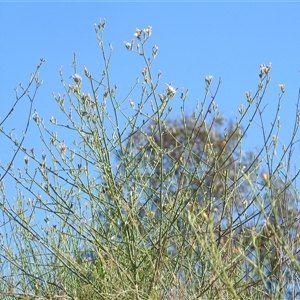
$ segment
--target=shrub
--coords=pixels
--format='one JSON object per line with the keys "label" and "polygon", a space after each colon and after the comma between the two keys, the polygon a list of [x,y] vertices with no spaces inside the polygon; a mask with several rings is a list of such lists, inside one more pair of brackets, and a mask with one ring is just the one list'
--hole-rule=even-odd
{"label": "shrub", "polygon": [[[264,127],[262,101],[266,94],[270,79],[271,65],[261,65],[256,93],[246,92],[246,106],[238,109],[240,116],[236,121],[227,120],[219,112],[216,102],[221,81],[213,88],[213,76],[205,76],[203,101],[198,104],[193,115],[186,114],[185,107],[188,90],[179,91],[170,84],[160,88],[160,73],[153,75],[152,68],[159,48],[153,45],[149,59],[146,46],[153,28],[137,29],[131,42],[125,42],[126,49],[143,59],[142,84],[138,79],[125,98],[120,100],[117,87],[112,83],[109,70],[112,48],[106,49],[103,40],[104,21],[94,27],[103,58],[103,75],[97,80],[85,66],[81,75],[74,56],[72,83],[67,83],[60,71],[64,94],[54,94],[54,98],[67,122],[62,124],[57,117],[51,116],[49,126],[59,128],[52,132],[37,112],[32,113],[32,104],[41,82],[38,77],[39,64],[28,85],[17,98],[16,104],[23,97],[29,97],[31,122],[35,122],[40,134],[41,145],[45,150],[38,154],[34,148],[25,149],[23,142],[25,135],[20,141],[2,127],[1,132],[15,147],[15,153],[8,166],[1,165],[1,207],[3,218],[1,253],[2,266],[0,288],[2,299],[144,299],[295,299],[299,292],[297,281],[299,275],[298,240],[299,229],[298,194],[295,183],[298,173],[292,174],[291,164],[298,128],[298,99],[294,127],[289,144],[284,146],[279,161],[275,161],[279,140],[279,108],[285,89],[281,84],[277,110],[271,129],[267,132]],[[257,118],[263,132],[263,148],[245,153],[242,141]],[[7,177],[13,178],[17,186],[17,195],[15,204],[8,200],[4,183]],[[180,101],[182,116],[176,120],[171,114],[174,98]],[[13,163],[17,154],[24,152],[24,167],[15,170]],[[31,96],[29,89],[35,82],[36,89]],[[123,111],[129,101],[130,110]]]}

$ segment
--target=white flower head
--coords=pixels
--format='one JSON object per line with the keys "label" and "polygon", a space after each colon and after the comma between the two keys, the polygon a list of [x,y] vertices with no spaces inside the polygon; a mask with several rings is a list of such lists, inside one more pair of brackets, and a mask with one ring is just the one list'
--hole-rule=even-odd
{"label": "white flower head", "polygon": [[285,84],[279,84],[279,86],[281,90],[282,93],[286,92],[285,91]]}
{"label": "white flower head", "polygon": [[134,39],[132,39],[131,43],[124,41],[125,46],[127,50],[132,50],[134,42]]}
{"label": "white flower head", "polygon": [[125,46],[127,50],[130,50],[132,45],[131,44],[131,43],[124,41]]}
{"label": "white flower head", "polygon": [[135,37],[140,40],[141,39],[141,35],[142,33],[144,31],[137,28],[136,29],[136,30],[134,34]]}
{"label": "white flower head", "polygon": [[173,97],[176,93],[176,89],[172,86],[168,84],[165,85],[167,86],[166,89],[167,95]]}
{"label": "white flower head", "polygon": [[82,80],[82,77],[80,75],[76,74],[72,76],[72,77],[76,84],[80,84]]}
{"label": "white flower head", "polygon": [[214,76],[210,75],[205,77],[205,81],[207,85],[210,85],[213,79],[213,77]]}

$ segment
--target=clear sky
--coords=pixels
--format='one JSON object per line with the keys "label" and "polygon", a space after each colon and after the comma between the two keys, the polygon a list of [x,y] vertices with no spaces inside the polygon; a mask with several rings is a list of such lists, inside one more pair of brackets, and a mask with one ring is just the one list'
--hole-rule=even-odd
{"label": "clear sky", "polygon": [[[41,57],[47,60],[39,73],[44,82],[38,94],[34,105],[40,116],[47,120],[57,112],[57,105],[51,93],[63,93],[59,75],[61,65],[67,81],[72,74],[73,52],[77,53],[79,73],[83,74],[84,65],[96,76],[102,75],[103,65],[94,30],[94,24],[105,17],[106,21],[104,41],[113,45],[113,53],[111,69],[112,77],[119,89],[119,96],[123,99],[144,67],[140,58],[126,50],[123,41],[130,41],[136,28],[144,28],[151,25],[153,33],[148,43],[149,55],[153,45],[157,45],[159,49],[154,68],[162,71],[161,91],[165,88],[164,83],[172,83],[174,87],[190,89],[186,105],[190,113],[195,109],[196,99],[203,100],[206,75],[214,75],[213,89],[217,86],[218,78],[222,79],[220,91],[216,101],[221,112],[230,119],[239,116],[238,111],[240,104],[246,105],[245,91],[255,91],[259,80],[259,65],[272,63],[271,76],[272,80],[264,102],[267,106],[265,112],[265,121],[268,126],[277,108],[277,99],[280,91],[278,84],[286,84],[286,91],[280,115],[283,126],[280,138],[286,143],[289,139],[299,89],[300,51],[300,20],[299,15],[300,3],[257,3],[253,2],[235,3],[169,3],[147,3],[123,2],[85,3],[0,3],[0,63],[1,67],[0,78],[0,118],[4,116],[14,101],[14,89],[21,81],[25,86]],[[5,126],[7,130],[14,128],[20,132],[24,127],[26,119],[26,105],[25,101],[15,112]],[[7,163],[11,153],[12,145],[6,143],[4,137],[0,135],[0,158],[2,163]],[[261,132],[258,127],[247,137],[247,145],[261,145]],[[178,95],[174,102],[173,117],[180,116],[180,100]],[[28,136],[26,143],[29,147],[38,142],[39,138],[36,133]]]}

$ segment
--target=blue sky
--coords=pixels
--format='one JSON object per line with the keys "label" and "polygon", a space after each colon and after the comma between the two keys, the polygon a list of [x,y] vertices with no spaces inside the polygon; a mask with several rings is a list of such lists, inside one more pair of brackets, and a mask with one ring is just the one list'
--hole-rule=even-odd
{"label": "blue sky", "polygon": [[[190,92],[186,104],[189,113],[195,110],[196,99],[203,100],[205,75],[213,75],[215,79],[211,89],[216,88],[218,79],[222,79],[220,91],[216,100],[221,112],[229,118],[237,117],[240,104],[246,105],[245,91],[255,91],[259,80],[259,65],[272,63],[271,76],[272,80],[264,101],[266,106],[264,122],[268,127],[277,108],[277,99],[280,91],[278,84],[286,84],[286,90],[280,115],[283,125],[280,140],[288,143],[293,121],[299,86],[300,54],[300,44],[299,40],[300,22],[299,13],[300,3],[216,3],[137,3],[133,2],[125,3],[69,3],[0,3],[1,66],[0,81],[0,100],[1,104],[0,117],[4,117],[14,100],[14,88],[21,82],[26,85],[30,74],[42,58],[47,60],[39,73],[44,82],[37,96],[34,107],[45,121],[57,113],[57,106],[51,92],[63,93],[59,75],[59,70],[62,65],[66,81],[73,73],[71,67],[74,51],[77,55],[79,73],[83,74],[83,65],[96,76],[102,75],[103,65],[94,30],[94,24],[105,17],[106,21],[104,41],[113,45],[113,53],[111,69],[112,78],[119,88],[119,96],[123,99],[141,72],[144,66],[140,58],[126,50],[123,41],[130,41],[136,28],[144,28],[151,25],[153,33],[148,43],[149,55],[153,45],[157,45],[159,49],[154,69],[162,72],[161,91],[165,88],[164,84],[171,82],[175,88],[188,88]],[[24,127],[26,119],[26,101],[14,113],[5,125],[5,129],[15,128],[20,133]],[[247,137],[247,147],[261,146],[261,130],[256,126]],[[0,158],[2,163],[8,162],[12,146],[1,136]],[[33,125],[26,142],[29,147],[39,142]],[[180,117],[180,101],[179,96],[174,101],[173,117]]]}

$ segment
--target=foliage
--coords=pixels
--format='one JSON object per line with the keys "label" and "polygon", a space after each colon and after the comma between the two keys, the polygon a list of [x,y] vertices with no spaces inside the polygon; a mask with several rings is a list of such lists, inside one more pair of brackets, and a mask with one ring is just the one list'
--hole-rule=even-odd
{"label": "foliage", "polygon": [[[185,108],[188,90],[178,91],[169,83],[162,92],[159,85],[161,73],[154,75],[151,70],[159,48],[153,45],[150,58],[146,54],[146,45],[153,28],[137,29],[131,42],[125,42],[125,48],[143,58],[142,83],[138,79],[122,101],[117,88],[112,82],[109,70],[113,46],[107,50],[103,41],[104,21],[94,27],[103,59],[103,74],[98,80],[84,67],[84,77],[79,76],[74,56],[72,84],[66,83],[61,69],[60,73],[65,95],[55,93],[54,97],[67,123],[61,123],[57,117],[51,116],[49,127],[36,111],[32,114],[32,104],[41,83],[38,77],[39,66],[21,95],[17,97],[17,102],[26,95],[29,99],[30,109],[26,131],[27,135],[29,121],[35,122],[41,137],[41,144],[45,150],[38,154],[35,148],[24,148],[24,137],[20,141],[4,130],[3,124],[10,114],[1,123],[1,133],[15,146],[15,153],[7,167],[2,165],[0,208],[2,212],[1,273],[0,292],[3,299],[152,299],[295,299],[299,293],[298,279],[299,273],[298,235],[299,231],[298,192],[296,186],[297,173],[292,174],[292,155],[295,148],[299,117],[298,113],[299,97],[297,103],[295,122],[289,145],[283,147],[279,161],[275,161],[279,142],[279,109],[285,89],[281,84],[277,109],[270,131],[266,131],[263,120],[264,112],[262,105],[270,79],[271,65],[260,65],[259,83],[255,93],[246,92],[247,107],[238,109],[240,115],[236,121],[226,120],[218,111],[216,102],[221,80],[213,90],[213,76],[205,76],[203,101],[197,104],[194,114],[188,115]],[[255,119],[263,131],[263,148],[245,153],[243,142]],[[16,202],[12,203],[3,184],[10,178],[15,181],[17,188]],[[181,118],[175,120],[171,115],[173,102],[177,97],[181,104]],[[13,162],[20,152],[24,153],[24,168],[15,170]],[[37,87],[31,97],[29,88],[35,81]],[[133,113],[123,113],[128,101]]]}

